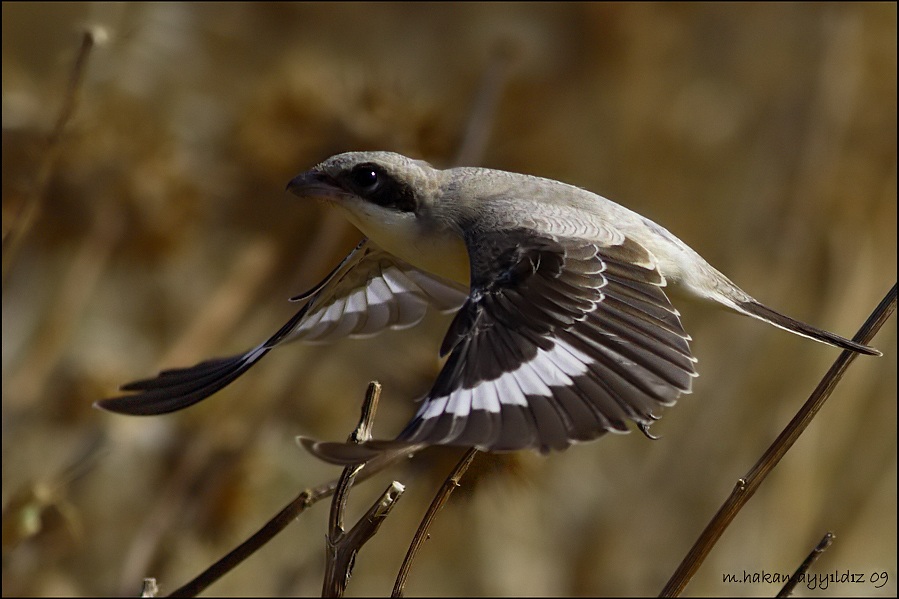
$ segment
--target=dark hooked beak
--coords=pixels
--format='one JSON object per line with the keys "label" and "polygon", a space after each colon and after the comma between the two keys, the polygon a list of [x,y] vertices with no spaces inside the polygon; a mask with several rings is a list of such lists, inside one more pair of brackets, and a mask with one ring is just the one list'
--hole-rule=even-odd
{"label": "dark hooked beak", "polygon": [[336,183],[333,178],[322,172],[314,169],[300,174],[293,178],[287,185],[286,190],[300,197],[313,197],[332,196],[339,192],[339,187]]}

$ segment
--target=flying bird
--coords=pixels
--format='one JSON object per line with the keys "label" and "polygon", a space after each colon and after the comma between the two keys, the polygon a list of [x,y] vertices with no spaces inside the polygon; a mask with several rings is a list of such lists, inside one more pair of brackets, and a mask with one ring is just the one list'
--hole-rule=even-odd
{"label": "flying bird", "polygon": [[[97,407],[122,414],[155,415],[183,409],[206,398],[238,378],[275,347],[293,340],[319,341],[372,335],[388,328],[405,328],[419,323],[429,306],[455,314],[439,350],[447,360],[410,423],[393,441],[370,441],[366,446],[372,453],[388,447],[455,445],[497,451],[526,449],[557,450],[613,432],[627,432],[629,420],[646,432],[659,406],[669,406],[691,389],[696,364],[677,311],[666,294],[667,284],[676,284],[698,296],[805,337],[861,354],[880,355],[875,349],[790,318],[756,301],[665,228],[618,204],[586,190],[554,180],[484,168],[463,167],[443,170],[389,151],[339,153],[292,180],[286,188],[294,194],[336,206],[366,237],[320,284],[293,300],[305,302],[298,312],[268,340],[246,352],[160,373],[156,378],[132,382],[121,388],[133,394],[98,401]],[[363,461],[366,447],[341,454],[341,444],[309,444],[334,461]]]}

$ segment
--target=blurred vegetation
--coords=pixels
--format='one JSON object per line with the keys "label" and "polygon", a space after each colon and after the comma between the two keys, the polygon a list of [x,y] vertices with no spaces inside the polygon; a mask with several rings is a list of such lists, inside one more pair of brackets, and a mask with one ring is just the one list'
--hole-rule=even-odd
{"label": "blurred vegetation", "polygon": [[[285,347],[215,398],[184,412],[157,418],[120,418],[90,408],[124,383],[175,366],[242,351],[273,333],[297,308],[283,301],[322,277],[359,237],[340,217],[283,193],[289,178],[337,151],[391,149],[448,167],[457,151],[484,75],[499,50],[512,59],[480,165],[551,177],[586,187],[635,209],[669,228],[758,299],[801,320],[850,336],[896,279],[896,4],[870,4],[108,4],[2,3],[3,238],[36,198],[38,209],[4,275],[2,321],[3,595],[82,595],[136,593],[142,576],[157,576],[163,594],[182,584],[253,532],[300,490],[338,475],[294,445],[295,434],[341,440],[353,428],[368,379],[386,386],[375,435],[386,438],[400,429],[440,367],[436,356],[446,319],[435,315],[416,329],[326,346]],[[662,439],[651,443],[641,435],[614,436],[547,457],[526,453],[480,459],[439,519],[410,577],[410,595],[640,595],[657,593],[732,486],[770,443],[837,355],[835,350],[699,303],[678,300],[702,372],[693,391],[652,428]],[[798,595],[896,595],[896,330],[894,318],[873,342],[886,356],[858,360],[825,409],[722,540],[687,591],[691,595],[772,595],[777,586],[722,583],[723,573],[791,572],[828,529],[838,538],[811,572],[889,573],[887,584],[837,584]],[[354,490],[350,504],[359,514],[394,477],[407,485],[407,495],[359,558],[348,595],[387,594],[417,522],[459,451],[434,449]],[[327,505],[318,505],[210,591],[222,595],[314,595],[320,592]],[[109,39],[91,53],[76,109],[55,151],[45,143],[62,106],[83,26],[103,28]]]}

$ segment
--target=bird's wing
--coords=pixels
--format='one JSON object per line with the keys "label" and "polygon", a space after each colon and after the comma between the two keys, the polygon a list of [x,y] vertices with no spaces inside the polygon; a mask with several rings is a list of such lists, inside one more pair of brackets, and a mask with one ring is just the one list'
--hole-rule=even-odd
{"label": "bird's wing", "polygon": [[205,361],[191,367],[163,371],[155,378],[137,381],[123,386],[122,390],[138,393],[102,400],[96,403],[97,407],[115,412],[134,415],[154,415],[180,410],[196,403],[218,391],[240,376],[277,345],[294,340],[325,341],[347,336],[356,337],[371,336],[387,328],[403,328],[415,325],[422,319],[429,304],[442,311],[456,310],[465,300],[466,290],[456,283],[425,273],[385,252],[368,240],[364,240],[320,283],[294,300],[308,300],[297,313],[267,341],[242,354]]}
{"label": "bird's wing", "polygon": [[656,406],[673,404],[680,394],[690,392],[695,363],[677,313],[663,291],[665,280],[656,267],[654,258],[644,247],[622,236],[608,244],[577,238],[535,237],[532,230],[487,232],[467,241],[472,264],[471,294],[449,327],[441,351],[450,356],[418,412],[396,441],[411,444],[469,445],[487,450],[562,449],[574,442],[593,439],[608,431],[626,431],[627,419],[645,427],[653,421]]}
{"label": "bird's wing", "polygon": [[328,341],[346,336],[355,337],[369,337],[389,328],[398,329],[411,327],[419,323],[424,316],[429,305],[442,312],[457,311],[467,297],[467,289],[456,283],[420,270],[379,248],[372,241],[363,241],[330,278],[323,282],[319,288],[292,299],[301,300],[311,296],[308,313],[289,331],[278,342],[299,339],[310,342]]}

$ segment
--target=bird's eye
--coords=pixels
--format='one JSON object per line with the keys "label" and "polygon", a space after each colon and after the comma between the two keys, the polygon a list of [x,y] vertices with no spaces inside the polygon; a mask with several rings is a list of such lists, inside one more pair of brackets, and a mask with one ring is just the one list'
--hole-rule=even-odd
{"label": "bird's eye", "polygon": [[354,166],[339,176],[341,184],[347,191],[372,204],[405,212],[411,212],[415,210],[416,204],[415,194],[406,183],[396,178],[381,165],[370,162],[366,162]]}
{"label": "bird's eye", "polygon": [[349,177],[354,187],[360,191],[370,193],[376,190],[380,184],[380,173],[379,168],[371,164],[363,164],[355,167],[350,172]]}

